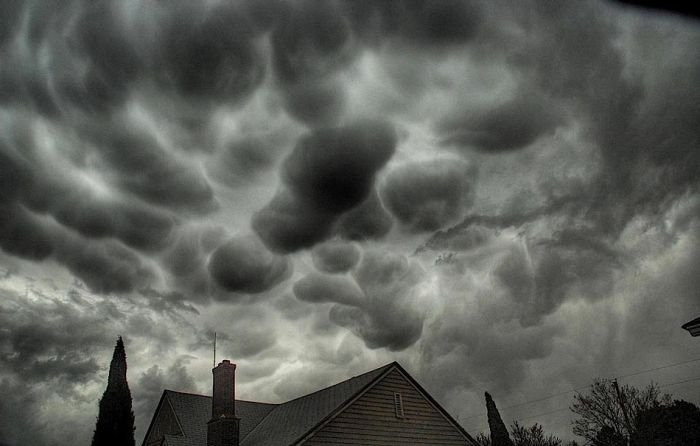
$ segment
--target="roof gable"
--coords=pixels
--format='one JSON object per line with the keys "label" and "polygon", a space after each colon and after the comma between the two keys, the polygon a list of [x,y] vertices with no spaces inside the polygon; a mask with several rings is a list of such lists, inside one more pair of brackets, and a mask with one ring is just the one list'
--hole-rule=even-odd
{"label": "roof gable", "polygon": [[474,440],[402,367],[395,362],[389,370],[349,401],[338,411],[307,433],[298,444],[320,445],[341,443],[351,445],[377,444],[466,445],[475,444]]}
{"label": "roof gable", "polygon": [[402,374],[422,395],[437,410],[471,442],[476,445],[477,443],[473,437],[440,405],[420,384],[397,363],[396,364],[398,369]]}
{"label": "roof gable", "polygon": [[192,440],[193,445],[206,444],[207,428],[207,423],[211,417],[211,398],[207,396],[183,393],[166,390],[166,397],[172,406],[175,414],[182,428],[183,434],[188,440]]}
{"label": "roof gable", "polygon": [[[180,432],[162,432],[168,446],[206,446],[207,424],[211,417],[211,396],[192,394],[165,390],[162,397],[146,438],[150,435],[153,428],[158,425],[158,418],[163,406],[170,409],[180,428]],[[240,419],[240,438],[245,438],[258,423],[266,417],[277,405],[273,404],[236,400],[236,414]],[[146,439],[143,444],[146,446]]]}
{"label": "roof gable", "polygon": [[166,434],[183,435],[182,429],[179,423],[172,407],[167,397],[167,391],[164,391],[162,395],[147,431],[142,444],[146,446],[160,443],[160,439]]}
{"label": "roof gable", "polygon": [[301,397],[279,405],[261,422],[256,427],[250,434],[241,441],[241,446],[266,446],[295,444],[307,433],[342,409],[347,402],[357,395],[390,370],[397,363],[392,363],[387,365],[310,394]]}

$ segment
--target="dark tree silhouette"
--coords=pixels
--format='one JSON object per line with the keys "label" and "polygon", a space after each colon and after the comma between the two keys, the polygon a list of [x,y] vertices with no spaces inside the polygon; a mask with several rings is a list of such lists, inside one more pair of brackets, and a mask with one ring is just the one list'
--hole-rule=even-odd
{"label": "dark tree silhouette", "polygon": [[628,446],[627,440],[625,436],[614,429],[608,426],[604,426],[597,433],[591,442],[592,446]]}
{"label": "dark tree silhouette", "polygon": [[[540,424],[536,423],[528,428],[520,424],[516,421],[511,425],[510,432],[514,446],[564,446],[578,446],[577,442],[572,441],[565,443],[559,438],[553,435],[545,433],[543,428]],[[478,446],[492,446],[491,437],[480,433],[475,439]]]}
{"label": "dark tree silhouette", "polygon": [[[536,423],[528,428],[521,425],[516,421],[511,426],[511,433],[515,446],[562,446],[563,442],[562,440],[555,436],[550,434],[545,434],[543,427],[540,424]],[[574,441],[567,443],[567,446],[574,446],[577,444]]]}
{"label": "dark tree silhouette", "polygon": [[132,400],[127,381],[127,370],[126,355],[123,341],[120,335],[117,341],[111,361],[107,387],[99,403],[99,413],[94,434],[92,446],[134,446],[134,416],[132,408]]}
{"label": "dark tree silhouette", "polygon": [[677,400],[668,405],[658,405],[639,414],[635,421],[636,431],[632,436],[632,445],[637,446],[653,446],[662,444],[696,446],[700,446],[700,408],[688,402]]}
{"label": "dark tree silhouette", "polygon": [[574,397],[574,402],[571,407],[571,411],[579,417],[573,421],[573,433],[596,445],[615,444],[616,440],[627,443],[634,431],[634,421],[639,414],[658,405],[667,405],[670,401],[670,395],[661,394],[658,386],[651,384],[642,390],[627,385],[619,386],[614,380],[604,379],[595,379],[588,393],[577,393]]}
{"label": "dark tree silhouette", "polygon": [[508,431],[489,392],[485,392],[485,395],[487,410],[488,421],[491,434],[491,442],[492,446],[515,446],[509,436]]}

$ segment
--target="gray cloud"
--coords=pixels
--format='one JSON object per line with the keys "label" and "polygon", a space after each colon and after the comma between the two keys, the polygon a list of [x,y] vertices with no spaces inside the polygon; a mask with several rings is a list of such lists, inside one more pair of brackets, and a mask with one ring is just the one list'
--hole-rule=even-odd
{"label": "gray cloud", "polygon": [[552,133],[560,123],[562,110],[557,108],[555,103],[529,93],[523,94],[486,110],[476,109],[468,109],[464,111],[457,111],[444,117],[438,125],[438,133],[442,135],[441,142],[445,145],[461,148],[472,148],[486,152],[493,153],[523,148],[535,142],[538,138]]}
{"label": "gray cloud", "polygon": [[87,243],[83,240],[67,236],[64,240],[58,241],[56,251],[56,259],[66,266],[74,275],[85,283],[91,290],[102,293],[119,292],[128,292],[144,286],[150,281],[154,274],[153,270],[144,264],[138,256],[131,251],[113,242],[103,242]]}
{"label": "gray cloud", "polygon": [[362,1],[343,3],[360,35],[372,42],[380,38],[397,38],[412,44],[433,46],[458,44],[468,42],[476,36],[482,19],[481,7],[478,3],[453,0],[434,2],[423,0],[402,0],[390,2],[376,2],[361,0]]}
{"label": "gray cloud", "polygon": [[9,205],[0,206],[0,234],[2,234],[2,238],[0,238],[0,245],[7,253],[25,258],[36,260],[42,260],[48,257],[54,251],[54,245],[51,233],[43,227],[41,223],[21,206],[14,204]]}
{"label": "gray cloud", "polygon": [[[485,386],[505,405],[587,384],[593,376],[649,368],[649,358],[668,363],[684,359],[692,340],[677,325],[697,308],[700,135],[697,124],[700,33],[696,21],[613,7],[607,2],[348,1],[213,1],[49,2],[0,0],[0,373],[0,443],[48,445],[88,442],[114,336],[129,332],[129,369],[140,436],[164,387],[198,392],[211,388],[208,362],[212,332],[216,326],[222,348],[243,359],[238,380],[251,397],[282,398],[318,388],[311,378],[328,384],[397,359],[457,416],[479,411]],[[525,416],[567,406],[526,406],[505,416]],[[537,420],[568,434],[566,419],[544,417]],[[229,237],[252,229],[261,242]],[[302,274],[293,286],[284,284],[294,266]],[[297,366],[316,372],[299,380]],[[480,176],[465,173],[467,162]]]}
{"label": "gray cloud", "polygon": [[[98,367],[94,357],[93,345],[104,341],[110,336],[100,329],[97,318],[85,316],[72,305],[58,301],[45,304],[24,305],[13,312],[2,311],[0,318],[4,329],[0,331],[0,338],[2,365],[0,369],[4,375],[8,373],[21,375],[23,380],[40,382],[49,381],[60,386],[69,386],[66,391],[93,379]],[[80,329],[66,331],[67,326]]]}
{"label": "gray cloud", "polygon": [[306,276],[294,284],[293,290],[296,297],[302,301],[314,303],[331,302],[354,306],[361,305],[365,297],[362,293],[361,289],[348,277],[313,273]]}
{"label": "gray cloud", "polygon": [[4,13],[0,19],[1,30],[0,33],[0,46],[13,35],[19,23],[18,17],[19,17],[23,9],[23,4],[21,1],[11,0],[3,0],[1,4]]}
{"label": "gray cloud", "polygon": [[268,138],[256,135],[237,138],[226,145],[222,155],[210,169],[217,178],[234,187],[251,182],[271,168],[276,160],[282,142],[273,138]]}
{"label": "gray cloud", "polygon": [[252,41],[256,31],[246,16],[234,4],[222,3],[212,7],[200,16],[200,20],[194,21],[186,19],[188,10],[182,11],[183,15],[172,17],[163,30],[163,56],[164,72],[158,74],[164,84],[170,84],[184,95],[222,100],[238,100],[249,94],[258,86],[264,75],[264,66],[262,58]]}
{"label": "gray cloud", "polygon": [[338,273],[347,271],[356,265],[360,258],[360,251],[358,247],[351,243],[344,242],[337,240],[332,240],[316,246],[311,250],[312,258],[314,264],[317,269],[322,272],[333,273]]}
{"label": "gray cloud", "polygon": [[[81,166],[67,163],[65,171],[52,165],[54,160],[42,153],[43,140],[32,129],[33,122],[24,118],[8,124],[7,141],[0,149],[12,164],[15,173],[6,177],[6,196],[27,211],[18,211],[17,216],[28,215],[32,212],[42,214],[48,213],[60,224],[76,231],[87,238],[117,238],[126,244],[137,249],[150,250],[160,249],[166,244],[174,223],[172,218],[163,212],[140,203],[118,198],[110,193],[101,193],[94,190],[82,175],[74,175]],[[60,133],[56,138],[57,144],[65,144],[66,150],[74,149],[68,145],[75,142],[64,139]],[[137,165],[130,165],[130,171],[137,170]],[[84,156],[78,149],[73,154]]]}
{"label": "gray cloud", "polygon": [[380,239],[386,235],[391,229],[394,223],[392,217],[383,206],[376,189],[373,189],[369,196],[362,204],[342,215],[338,221],[337,230],[339,235],[347,240],[351,240],[358,241]]}
{"label": "gray cloud", "polygon": [[329,126],[337,123],[343,115],[346,103],[346,96],[341,82],[333,78],[328,79],[305,81],[297,81],[293,85],[287,86],[284,92],[284,100],[285,108],[291,116],[313,127]]}
{"label": "gray cloud", "polygon": [[128,84],[136,80],[146,68],[146,61],[143,54],[140,54],[136,42],[132,40],[127,27],[124,8],[106,1],[88,2],[77,20],[70,44],[74,45],[78,53],[88,61],[88,67],[80,82],[64,77],[59,85],[61,92],[75,104],[91,109],[100,109],[107,105],[113,105],[124,100],[128,90]]}
{"label": "gray cloud", "polygon": [[347,20],[334,2],[317,3],[308,1],[287,3],[286,9],[271,37],[273,52],[273,64],[285,98],[285,106],[290,115],[306,123],[313,125],[334,123],[343,111],[344,105],[343,85],[333,79],[335,73],[349,62],[355,55],[351,29]]}
{"label": "gray cloud", "polygon": [[375,251],[364,252],[362,260],[353,272],[352,277],[314,273],[306,276],[294,285],[294,292],[298,299],[308,302],[318,303],[327,302],[335,303],[330,310],[329,315],[331,322],[348,329],[364,341],[366,346],[372,349],[385,348],[391,351],[401,351],[413,345],[421,336],[424,316],[412,300],[413,287],[420,281],[421,271],[417,265],[411,263],[403,256],[395,254]]}
{"label": "gray cloud", "polygon": [[291,264],[287,258],[269,253],[261,243],[253,237],[237,237],[229,240],[214,251],[209,262],[208,269],[214,280],[223,288],[230,291],[245,293],[259,293],[267,290],[285,280],[291,275],[292,269]]}
{"label": "gray cloud", "polygon": [[278,192],[271,202],[253,217],[253,227],[270,249],[281,252],[289,252],[312,246],[328,236],[338,216],[362,203],[369,195],[372,189],[375,174],[393,155],[396,137],[391,126],[385,122],[362,121],[345,127],[319,129],[301,138],[290,155],[283,164],[282,175],[286,188]]}
{"label": "gray cloud", "polygon": [[219,246],[223,244],[227,237],[225,229],[220,227],[212,226],[181,225],[178,232],[175,234],[174,239],[169,248],[163,252],[163,258],[162,263],[171,273],[176,278],[185,277],[197,272],[205,268],[207,261],[207,256]]}
{"label": "gray cloud", "polygon": [[94,136],[97,148],[107,165],[106,169],[112,169],[116,172],[114,180],[120,188],[148,202],[168,207],[181,207],[198,211],[205,211],[212,208],[215,204],[212,190],[207,181],[198,170],[178,159],[177,154],[169,152],[159,144],[154,136],[127,128],[128,123],[120,123],[106,128],[100,127],[94,130],[100,133]]}
{"label": "gray cloud", "polygon": [[[277,331],[268,325],[268,319],[265,313],[253,308],[248,309],[237,312],[241,317],[236,320],[236,324],[229,324],[225,326],[225,331],[217,330],[217,348],[229,355],[237,360],[243,360],[255,357],[261,353],[275,346],[277,339]],[[211,348],[215,329],[198,332],[197,344],[192,346]]]}
{"label": "gray cloud", "polygon": [[472,200],[472,184],[475,173],[473,168],[467,163],[463,161],[447,159],[439,159],[428,162],[415,162],[401,166],[390,172],[382,186],[381,193],[383,201],[398,220],[412,231],[434,231],[459,218]]}
{"label": "gray cloud", "polygon": [[369,196],[375,173],[393,156],[396,138],[393,128],[389,123],[380,121],[363,121],[347,126],[328,129],[321,129],[301,138],[291,155],[285,160],[283,174],[284,181],[296,195],[314,208],[326,209],[331,212],[338,213],[351,209]]}
{"label": "gray cloud", "polygon": [[47,444],[50,440],[50,436],[46,431],[41,419],[35,415],[40,411],[41,396],[40,390],[11,378],[2,378],[0,382],[0,390],[5,396],[0,402],[0,444],[7,446],[26,443]]}

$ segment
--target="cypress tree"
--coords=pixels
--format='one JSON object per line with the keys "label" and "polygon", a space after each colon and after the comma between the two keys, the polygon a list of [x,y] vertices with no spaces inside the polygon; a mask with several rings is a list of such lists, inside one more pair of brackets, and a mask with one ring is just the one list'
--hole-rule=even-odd
{"label": "cypress tree", "polygon": [[491,434],[491,442],[492,446],[515,446],[510,438],[506,427],[491,396],[487,391],[485,395],[487,410],[488,421]]}
{"label": "cypress tree", "polygon": [[127,370],[126,355],[123,341],[120,335],[115,347],[110,367],[107,387],[99,403],[99,413],[93,438],[92,446],[134,446],[134,414],[132,408],[132,400],[127,381]]}

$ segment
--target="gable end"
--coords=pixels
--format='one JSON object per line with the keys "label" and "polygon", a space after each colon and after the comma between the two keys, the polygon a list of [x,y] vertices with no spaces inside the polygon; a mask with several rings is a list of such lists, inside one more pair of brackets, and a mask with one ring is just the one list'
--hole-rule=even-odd
{"label": "gable end", "polygon": [[167,391],[164,391],[155,412],[143,441],[142,446],[160,446],[163,442],[165,434],[169,435],[184,436],[183,429],[167,396]]}
{"label": "gable end", "polygon": [[474,445],[473,439],[398,364],[394,363],[391,367],[335,413],[330,416],[295,444],[308,446],[331,445],[341,444],[346,445]]}

